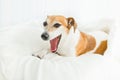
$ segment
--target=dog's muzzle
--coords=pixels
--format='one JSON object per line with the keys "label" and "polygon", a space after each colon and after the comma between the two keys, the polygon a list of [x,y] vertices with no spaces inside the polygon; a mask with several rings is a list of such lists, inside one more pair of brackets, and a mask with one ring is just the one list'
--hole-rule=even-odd
{"label": "dog's muzzle", "polygon": [[48,40],[49,38],[49,34],[47,32],[43,32],[45,33],[42,33],[41,38],[44,40]]}

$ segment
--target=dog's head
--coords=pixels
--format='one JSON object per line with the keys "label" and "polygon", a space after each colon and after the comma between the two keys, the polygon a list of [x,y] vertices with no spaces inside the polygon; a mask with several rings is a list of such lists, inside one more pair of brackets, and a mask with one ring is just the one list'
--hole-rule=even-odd
{"label": "dog's head", "polygon": [[51,48],[55,49],[51,51],[54,52],[56,52],[56,50],[60,41],[60,40],[62,36],[62,35],[69,34],[69,31],[72,26],[74,28],[74,32],[77,26],[76,22],[75,22],[74,18],[70,17],[69,18],[65,18],[64,16],[57,15],[53,15],[51,16],[47,16],[47,18],[43,23],[44,28],[45,30],[41,36],[42,39],[45,40],[50,40],[51,46]]}

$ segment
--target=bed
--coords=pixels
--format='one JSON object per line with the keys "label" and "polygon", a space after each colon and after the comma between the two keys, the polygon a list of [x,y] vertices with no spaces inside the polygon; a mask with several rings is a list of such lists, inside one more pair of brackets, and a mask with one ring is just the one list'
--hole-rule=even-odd
{"label": "bed", "polygon": [[[120,56],[116,53],[120,53],[119,49],[116,49],[116,44],[118,45],[117,47],[120,47],[120,44],[115,42],[118,41],[118,35],[119,29],[114,27],[110,32],[110,34],[108,42],[109,46],[107,51],[106,51],[104,56],[99,55],[90,53],[85,54],[78,57],[64,57],[51,53],[47,55],[46,55],[44,59],[40,59],[31,55],[34,53],[41,53],[42,47],[39,46],[45,43],[40,39],[40,35],[42,31],[42,30],[38,22],[30,22],[30,23],[20,24],[17,25],[0,28],[0,80],[120,80],[120,75],[119,77],[120,71]],[[114,39],[112,39],[113,37],[114,35]]]}

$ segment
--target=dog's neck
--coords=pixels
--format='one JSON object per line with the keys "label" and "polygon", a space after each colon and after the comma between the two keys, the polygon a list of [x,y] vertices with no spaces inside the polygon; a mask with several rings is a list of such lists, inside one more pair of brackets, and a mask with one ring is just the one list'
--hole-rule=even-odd
{"label": "dog's neck", "polygon": [[[74,39],[77,34],[76,35],[77,29],[75,32],[73,27],[72,26],[71,29],[67,32],[63,31],[65,32],[62,34],[61,42],[65,43],[67,41],[72,41],[72,39]],[[73,38],[73,36],[74,36],[74,37]]]}
{"label": "dog's neck", "polygon": [[66,55],[67,57],[67,55],[68,54],[69,57],[69,55],[74,56],[75,54],[74,55],[75,51],[75,48],[77,44],[80,37],[79,33],[80,33],[78,29],[77,28],[75,32],[73,28],[72,27],[69,31],[69,33],[66,33],[66,32],[62,34],[62,36],[58,49],[58,53],[62,53],[63,56],[64,54],[64,53],[67,53],[67,54],[64,55]]}

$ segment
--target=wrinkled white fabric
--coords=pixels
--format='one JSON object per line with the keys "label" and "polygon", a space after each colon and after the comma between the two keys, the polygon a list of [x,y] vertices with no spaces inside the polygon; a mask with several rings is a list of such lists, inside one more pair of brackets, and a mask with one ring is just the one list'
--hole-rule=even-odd
{"label": "wrinkled white fabric", "polygon": [[[39,24],[27,24],[23,25],[18,25],[13,27],[9,27],[4,29],[0,29],[0,80],[120,80],[120,75],[119,77],[120,71],[120,61],[114,58],[109,58],[108,54],[112,55],[109,50],[105,53],[108,55],[104,56],[97,55],[90,53],[88,53],[79,57],[62,57],[56,54],[51,53],[46,55],[43,60],[30,55],[33,53],[39,53],[44,49],[40,47],[44,44],[40,38],[40,35],[42,31]],[[110,50],[112,47],[112,45],[109,46],[111,47]]]}

